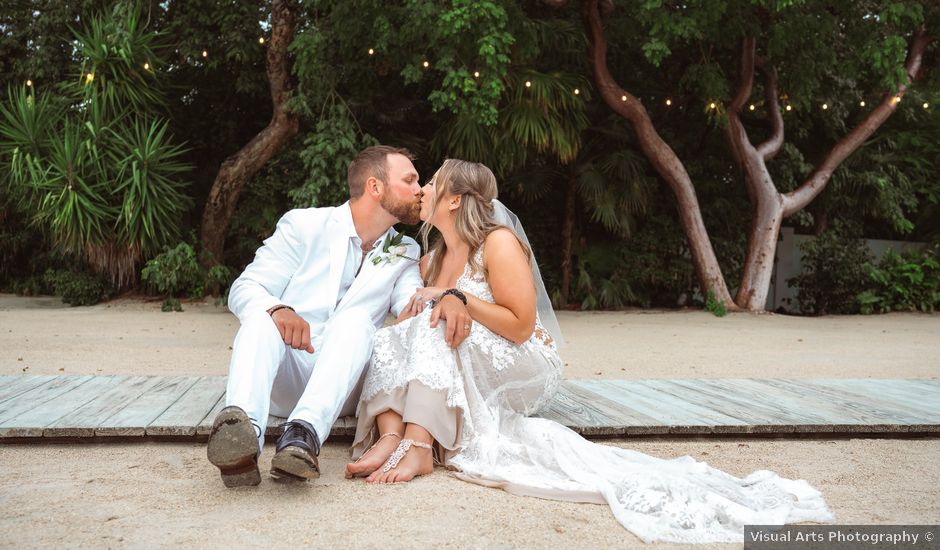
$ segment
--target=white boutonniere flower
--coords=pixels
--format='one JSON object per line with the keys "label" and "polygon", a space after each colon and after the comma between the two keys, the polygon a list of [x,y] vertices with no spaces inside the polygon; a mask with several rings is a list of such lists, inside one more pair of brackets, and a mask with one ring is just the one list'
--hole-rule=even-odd
{"label": "white boutonniere flower", "polygon": [[402,259],[413,261],[417,261],[417,259],[407,256],[408,246],[401,244],[405,234],[400,233],[395,236],[387,235],[382,244],[381,253],[372,253],[374,254],[371,260],[375,266],[383,262],[393,265]]}

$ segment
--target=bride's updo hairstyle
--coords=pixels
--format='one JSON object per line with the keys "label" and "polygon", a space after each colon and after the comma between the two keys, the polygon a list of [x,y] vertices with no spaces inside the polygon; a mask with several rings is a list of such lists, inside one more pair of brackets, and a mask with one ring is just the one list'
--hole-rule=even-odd
{"label": "bride's updo hairstyle", "polygon": [[[429,218],[423,224],[420,231],[423,241],[424,249],[433,252],[425,277],[424,285],[430,285],[436,278],[439,273],[446,250],[444,239],[439,236],[431,247],[428,246],[428,237],[432,227],[430,220],[440,205],[444,197],[448,195],[461,196],[460,206],[452,214],[455,218],[455,229],[460,239],[469,244],[469,261],[472,269],[478,273],[482,272],[483,266],[478,264],[475,255],[491,232],[500,228],[512,229],[495,221],[493,215],[493,202],[498,193],[496,178],[490,169],[483,164],[455,159],[446,159],[433,178],[436,195]],[[530,250],[523,242],[519,242],[527,257],[531,257]]]}

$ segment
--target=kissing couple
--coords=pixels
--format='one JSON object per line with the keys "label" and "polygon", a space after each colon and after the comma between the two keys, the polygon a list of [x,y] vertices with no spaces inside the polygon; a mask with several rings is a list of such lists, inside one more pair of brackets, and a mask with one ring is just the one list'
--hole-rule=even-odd
{"label": "kissing couple", "polygon": [[[802,480],[788,480],[764,469],[739,479],[686,456],[667,460],[588,441],[561,424],[533,416],[552,399],[561,379],[561,333],[527,238],[516,216],[497,200],[497,179],[486,165],[447,159],[423,188],[408,150],[376,145],[360,152],[348,167],[349,201],[337,207],[299,209],[288,212],[229,291],[229,307],[242,323],[234,341],[224,408],[215,419],[206,451],[228,488],[261,483],[258,464],[269,414],[287,418],[269,469],[276,480],[307,480],[319,477],[318,454],[338,416],[357,415],[358,424],[345,476],[380,483],[408,482],[442,464],[460,479],[521,495],[608,505],[620,523],[646,541],[699,542],[742,542],[744,525],[832,520],[821,493]],[[395,223],[421,224],[424,255],[416,242],[393,229]],[[396,323],[382,328],[390,311]]]}

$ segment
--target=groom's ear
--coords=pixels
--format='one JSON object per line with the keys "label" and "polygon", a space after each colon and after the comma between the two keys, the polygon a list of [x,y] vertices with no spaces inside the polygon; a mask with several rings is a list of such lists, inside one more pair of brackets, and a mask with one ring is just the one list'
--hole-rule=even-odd
{"label": "groom's ear", "polygon": [[375,176],[370,176],[365,183],[365,192],[376,198],[378,198],[381,194],[381,182]]}

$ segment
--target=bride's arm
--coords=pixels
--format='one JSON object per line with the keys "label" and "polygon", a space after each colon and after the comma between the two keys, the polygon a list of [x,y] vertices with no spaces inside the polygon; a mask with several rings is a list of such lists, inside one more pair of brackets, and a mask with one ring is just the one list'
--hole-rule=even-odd
{"label": "bride's arm", "polygon": [[495,305],[468,294],[468,309],[474,321],[482,324],[494,332],[518,344],[522,344],[530,338],[535,328],[536,314],[536,294],[530,266],[526,255],[514,234],[509,229],[498,229],[487,236],[484,248],[484,263],[487,268],[487,280],[492,290]]}

